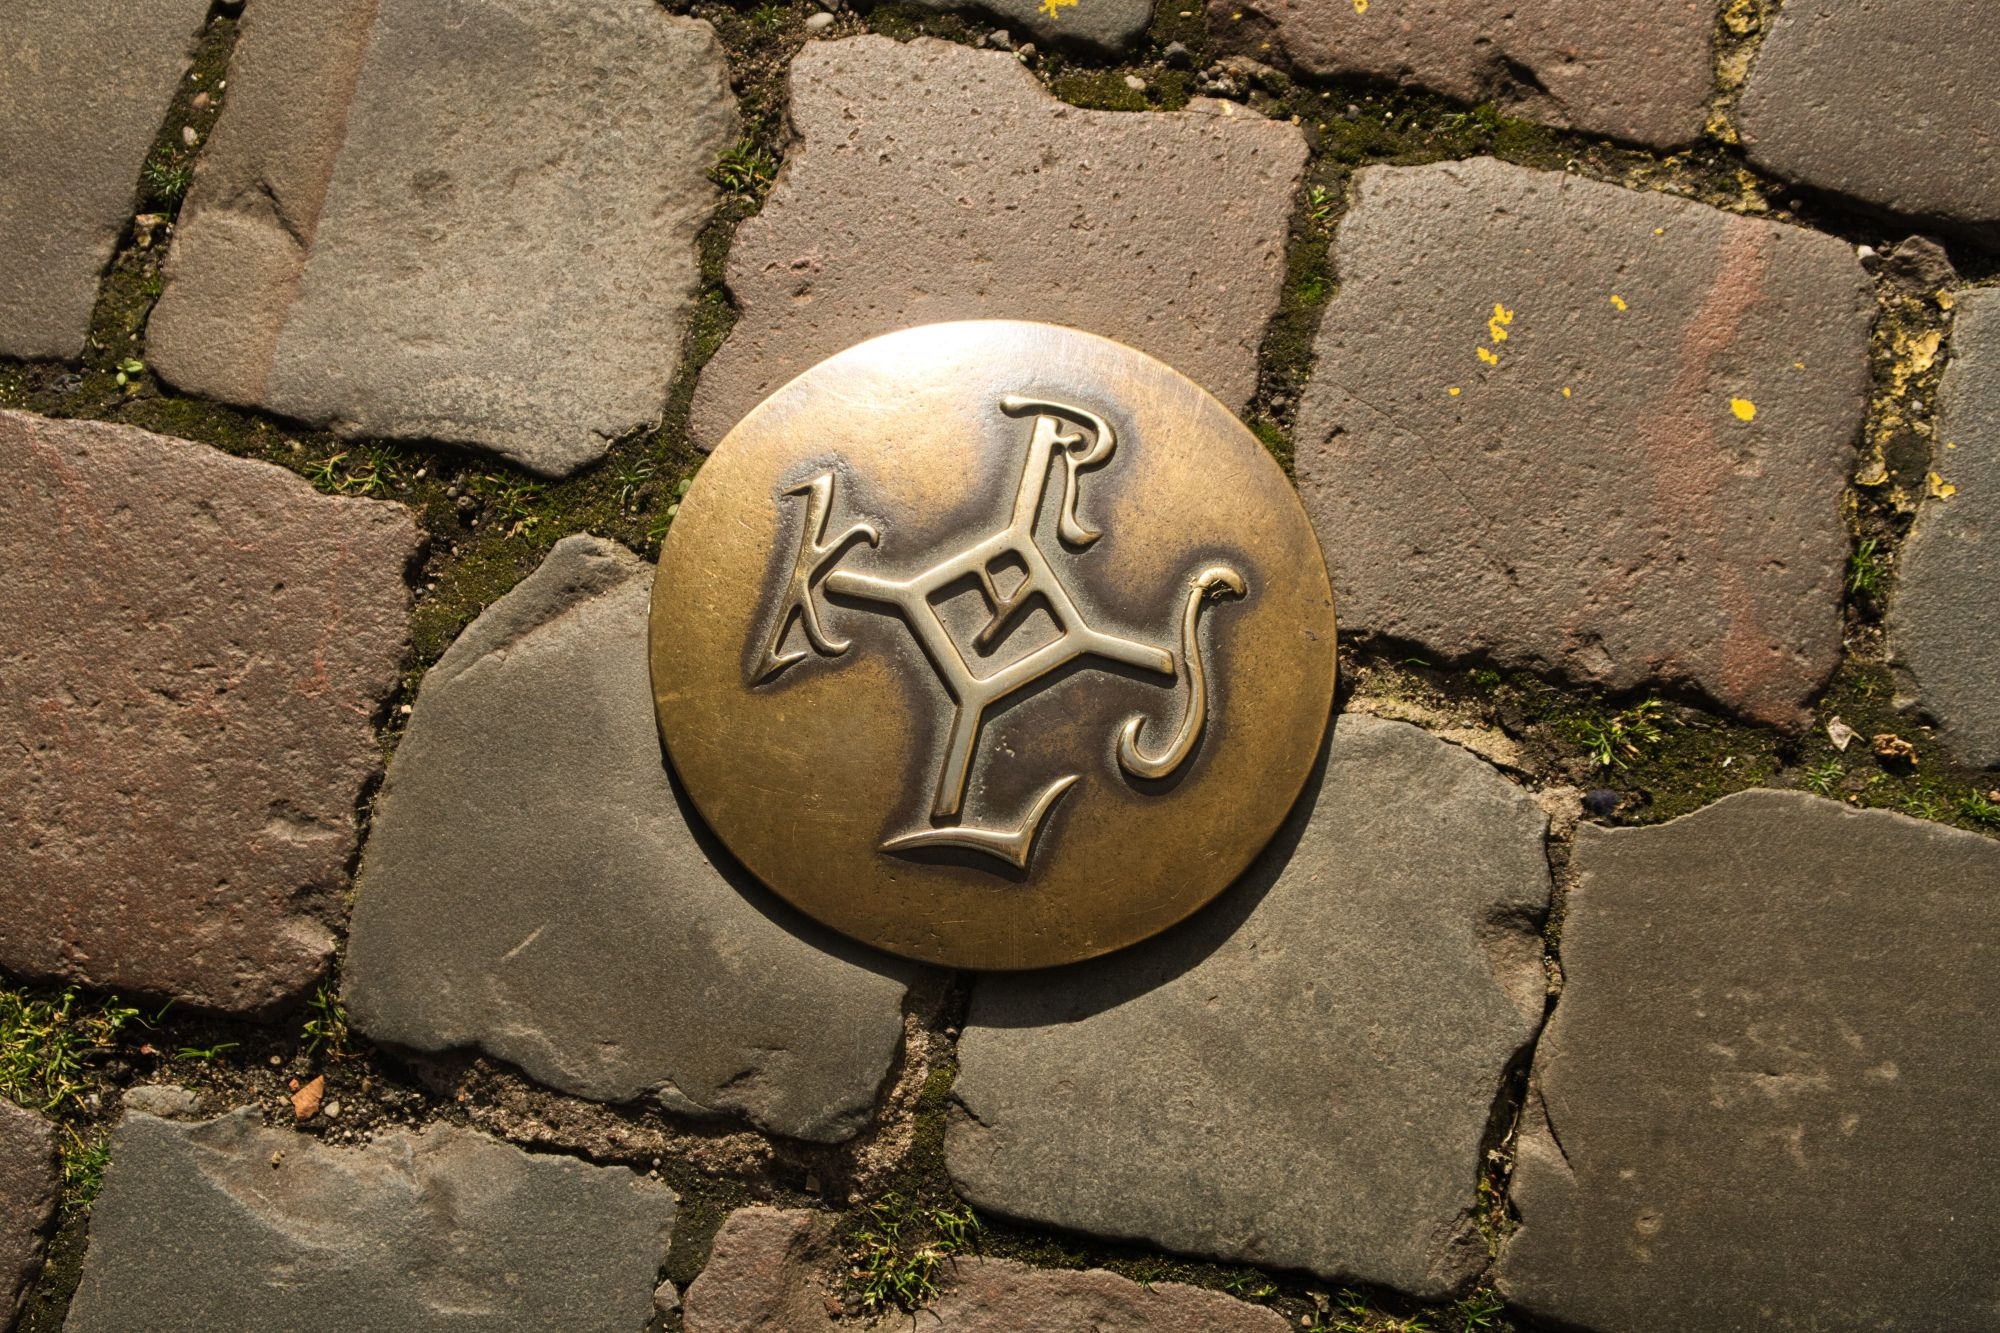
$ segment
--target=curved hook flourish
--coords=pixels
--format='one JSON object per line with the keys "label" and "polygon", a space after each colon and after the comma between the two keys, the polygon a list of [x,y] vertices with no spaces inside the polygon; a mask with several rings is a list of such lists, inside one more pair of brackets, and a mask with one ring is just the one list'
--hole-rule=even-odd
{"label": "curved hook flourish", "polygon": [[802,519],[796,555],[777,622],[752,678],[753,683],[764,683],[807,656],[806,650],[783,651],[784,642],[795,622],[802,629],[812,650],[824,656],[840,656],[851,646],[848,640],[833,638],[824,628],[812,595],[811,581],[822,568],[840,557],[850,543],[858,540],[877,547],[881,535],[871,522],[857,521],[830,540],[825,535],[835,491],[835,475],[824,471],[785,493],[806,498],[806,513]]}
{"label": "curved hook flourish", "polygon": [[1182,656],[1187,665],[1190,684],[1189,702],[1179,729],[1164,751],[1150,755],[1139,749],[1139,734],[1146,720],[1142,714],[1129,718],[1121,732],[1118,745],[1119,764],[1136,778],[1159,779],[1169,776],[1187,759],[1205,726],[1207,703],[1206,675],[1197,635],[1199,612],[1206,599],[1226,591],[1240,597],[1247,594],[1247,584],[1239,573],[1226,565],[1211,565],[1190,578],[1182,623]]}
{"label": "curved hook flourish", "polygon": [[[1064,488],[1058,524],[1061,540],[1075,547],[1087,547],[1102,535],[1100,531],[1085,527],[1077,518],[1078,470],[1108,461],[1116,447],[1115,432],[1102,417],[1085,409],[1053,401],[1010,394],[1001,399],[1002,410],[1014,416],[1034,411],[1040,415],[1035,427],[1038,435],[1046,430],[1049,444],[1062,446],[1061,458],[1064,464]],[[1057,421],[1058,416],[1086,424],[1091,434],[1089,439],[1077,432],[1061,433]]]}

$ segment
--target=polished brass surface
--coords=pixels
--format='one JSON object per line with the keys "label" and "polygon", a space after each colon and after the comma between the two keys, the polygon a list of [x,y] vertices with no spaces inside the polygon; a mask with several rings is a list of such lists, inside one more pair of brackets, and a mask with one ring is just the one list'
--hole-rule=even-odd
{"label": "polished brass surface", "polygon": [[1275,831],[1315,761],[1334,686],[1334,612],[1325,569],[1309,523],[1283,473],[1227,410],[1179,373],[1132,349],[1073,329],[986,320],[907,330],[853,347],[794,379],[741,421],[696,476],[662,551],[651,616],[652,674],[662,733],[688,794],[723,841],[769,887],[827,925],[886,950],[950,966],[989,969],[1047,966],[1098,955],[1176,923],[1228,885]]}

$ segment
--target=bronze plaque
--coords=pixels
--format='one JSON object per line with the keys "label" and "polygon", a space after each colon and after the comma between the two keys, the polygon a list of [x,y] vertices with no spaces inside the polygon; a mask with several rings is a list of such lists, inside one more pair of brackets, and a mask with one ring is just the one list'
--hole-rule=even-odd
{"label": "bronze plaque", "polygon": [[1310,524],[1282,471],[1231,413],[1183,375],[1128,347],[1066,327],[982,320],[909,329],[855,346],[800,375],[743,418],[698,473],[664,545],[652,604],[651,668],[662,735],[688,794],[723,842],[770,888],[828,926],[891,952],[957,968],[1014,969],[1066,963],[1132,944],[1182,919],[1230,884],[1274,833],[1308,776],[1327,724],[1335,681],[1335,619],[1327,574]]}

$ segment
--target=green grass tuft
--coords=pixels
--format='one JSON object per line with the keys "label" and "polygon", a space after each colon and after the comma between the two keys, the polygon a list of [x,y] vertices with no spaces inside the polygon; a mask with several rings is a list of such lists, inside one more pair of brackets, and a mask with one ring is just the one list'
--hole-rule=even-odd
{"label": "green grass tuft", "polygon": [[1628,760],[1642,757],[1646,749],[1664,739],[1664,702],[1650,698],[1637,705],[1606,717],[1585,717],[1576,719],[1572,727],[1573,737],[1590,751],[1597,768],[1626,768]]}
{"label": "green grass tuft", "polygon": [[752,140],[745,139],[723,152],[710,174],[713,181],[728,193],[756,197],[760,197],[773,181],[777,170],[776,160]]}
{"label": "green grass tuft", "polygon": [[81,999],[73,987],[48,998],[37,998],[24,991],[0,986],[0,1094],[32,1110],[55,1111],[82,1101],[90,1064],[114,1046],[122,1029],[139,1017],[139,1011],[110,995],[94,1002]]}
{"label": "green grass tuft", "polygon": [[301,1032],[303,1050],[309,1055],[324,1051],[330,1058],[342,1058],[348,1054],[349,1031],[346,1012],[337,991],[330,983],[323,981],[307,1004],[307,1017]]}
{"label": "green grass tuft", "polygon": [[850,1242],[848,1288],[869,1312],[892,1308],[911,1313],[931,1302],[939,1292],[938,1279],[948,1264],[974,1244],[981,1226],[971,1209],[962,1205],[924,1206],[893,1192],[865,1206],[866,1221]]}

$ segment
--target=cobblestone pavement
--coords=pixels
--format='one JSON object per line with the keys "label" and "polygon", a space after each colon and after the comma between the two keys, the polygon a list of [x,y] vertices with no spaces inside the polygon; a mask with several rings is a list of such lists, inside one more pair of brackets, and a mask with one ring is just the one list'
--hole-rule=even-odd
{"label": "cobblestone pavement", "polygon": [[[1263,1331],[2000,1328],[1999,698],[2000,400],[2000,67],[1981,0],[1685,0],[1638,6],[1567,0],[1513,13],[1461,0],[943,0],[822,8],[808,0],[151,3],[14,6],[0,89],[0,733],[0,1322],[27,1328],[893,1329]],[[654,557],[703,454],[763,395],[830,352],[903,324],[976,315],[1085,326],[1169,361],[1235,410],[1298,482],[1342,607],[1340,713],[1307,794],[1257,866],[1202,914],[1135,948],[1055,973],[969,977],[902,963],[827,934],[751,882],[690,811],[655,742],[644,636]]]}

